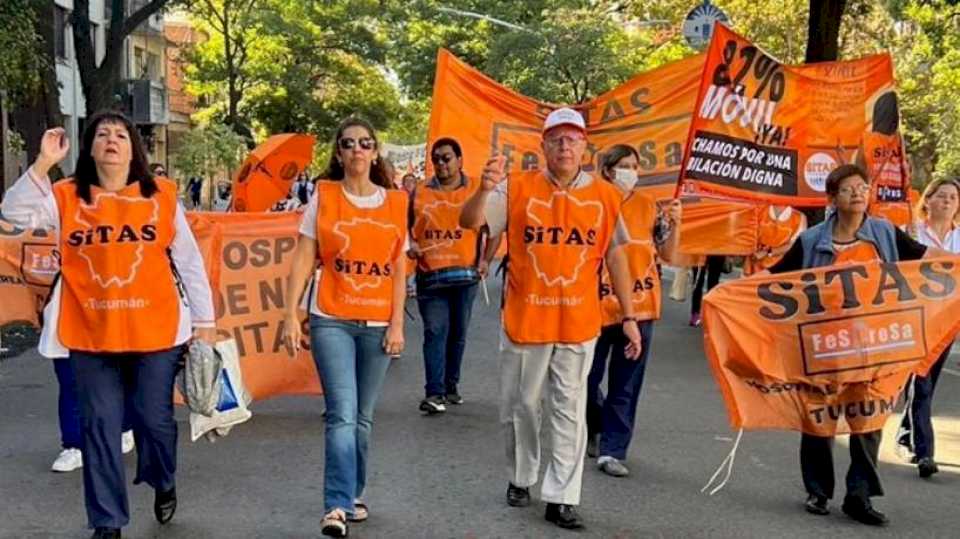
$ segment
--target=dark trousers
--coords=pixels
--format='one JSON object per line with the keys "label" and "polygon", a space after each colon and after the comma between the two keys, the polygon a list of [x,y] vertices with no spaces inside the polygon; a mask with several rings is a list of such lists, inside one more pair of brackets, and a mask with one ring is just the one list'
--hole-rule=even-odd
{"label": "dark trousers", "polygon": [[[619,460],[625,459],[632,436],[637,408],[653,336],[653,321],[644,321],[639,324],[641,333],[642,353],[636,361],[625,358],[625,348],[628,343],[620,325],[604,327],[597,341],[592,365],[588,378],[587,423],[589,436],[600,435],[599,456],[610,456]],[[600,387],[606,368],[609,355],[609,369],[607,377],[607,396],[603,395]]]}
{"label": "dark trousers", "polygon": [[704,294],[703,286],[706,281],[707,293],[718,284],[722,273],[725,261],[725,257],[721,255],[710,255],[706,257],[706,265],[696,269],[696,279],[692,295],[691,315],[701,313],[702,298]]}
{"label": "dark trousers", "polygon": [[457,393],[467,333],[472,311],[472,307],[478,288],[478,282],[463,286],[452,286],[429,291],[417,290],[417,300],[424,326],[423,352],[426,383],[425,390],[426,397]]}
{"label": "dark trousers", "polygon": [[121,446],[122,427],[125,409],[129,406],[137,449],[137,471],[134,484],[144,482],[161,491],[167,491],[175,486],[177,427],[174,420],[173,397],[174,377],[180,367],[183,347],[176,347],[165,351],[142,354],[99,354],[71,351],[71,358],[76,376],[82,426],[83,478],[86,510],[90,527],[108,527],[121,528],[129,522],[129,511]]}
{"label": "dark trousers", "polygon": [[934,435],[932,421],[932,403],[936,385],[945,362],[951,351],[952,343],[944,351],[928,372],[927,376],[914,376],[912,382],[912,398],[909,409],[904,414],[901,425],[901,429],[909,433],[909,444],[917,458],[934,458]]}
{"label": "dark trousers", "polygon": [[[82,432],[80,416],[79,399],[76,386],[76,378],[71,359],[66,357],[53,359],[54,368],[58,383],[58,415],[62,448],[67,449],[71,448],[80,449],[82,445]],[[124,432],[132,428],[132,423],[127,412],[124,418],[122,429]]]}
{"label": "dark trousers", "polygon": [[[851,435],[849,448],[851,461],[846,477],[847,497],[860,499],[865,502],[872,496],[883,496],[883,491],[877,469],[879,447],[881,442],[882,430]],[[804,485],[808,494],[831,498],[834,494],[833,438],[802,434],[800,456],[801,469]]]}

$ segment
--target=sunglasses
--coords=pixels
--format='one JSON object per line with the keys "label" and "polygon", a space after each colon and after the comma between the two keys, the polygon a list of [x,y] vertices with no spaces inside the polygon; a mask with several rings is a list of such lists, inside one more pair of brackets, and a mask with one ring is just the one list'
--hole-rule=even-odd
{"label": "sunglasses", "polygon": [[455,157],[455,156],[451,154],[442,155],[434,155],[430,158],[434,164],[447,164],[451,162]]}
{"label": "sunglasses", "polygon": [[343,150],[350,150],[355,148],[359,143],[359,147],[365,150],[371,150],[376,148],[376,141],[370,137],[364,137],[359,139],[347,138],[341,138],[338,142],[339,148]]}

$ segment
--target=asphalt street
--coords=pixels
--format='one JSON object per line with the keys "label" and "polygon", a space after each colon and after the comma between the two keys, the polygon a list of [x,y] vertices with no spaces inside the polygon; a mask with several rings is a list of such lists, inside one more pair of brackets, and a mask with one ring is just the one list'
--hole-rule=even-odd
{"label": "asphalt street", "polygon": [[[408,324],[406,356],[392,365],[375,420],[367,496],[371,516],[368,522],[351,526],[351,538],[731,537],[958,537],[960,479],[960,368],[955,354],[941,380],[935,405],[939,475],[926,482],[893,453],[892,418],[883,444],[881,473],[887,495],[874,501],[893,521],[886,529],[870,529],[843,516],[835,499],[830,517],[806,515],[798,462],[799,434],[749,431],[743,435],[728,485],[713,497],[699,492],[730,450],[734,437],[703,354],[701,330],[686,326],[689,306],[665,299],[664,318],[657,326],[634,438],[627,463],[633,473],[628,478],[608,478],[588,462],[584,480],[581,511],[588,527],[582,532],[565,532],[544,521],[537,488],[531,508],[510,508],[503,501],[507,482],[503,441],[497,419],[497,357],[499,326],[496,305],[485,305],[480,293],[469,338],[461,389],[466,402],[441,416],[425,417],[416,409],[423,390],[420,321]],[[322,510],[323,400],[318,397],[286,397],[253,404],[254,418],[217,443],[189,442],[183,410],[178,411],[181,428],[178,479],[180,506],[173,522],[161,528],[152,517],[153,493],[146,486],[130,486],[132,522],[124,531],[124,537],[201,538],[318,537]],[[60,447],[56,411],[57,387],[51,363],[29,350],[0,364],[0,538],[80,538],[89,536],[83,509],[81,473],[55,474],[48,470]],[[844,440],[839,440],[835,456],[840,494],[847,462]],[[128,478],[133,477],[133,456],[127,456]]]}

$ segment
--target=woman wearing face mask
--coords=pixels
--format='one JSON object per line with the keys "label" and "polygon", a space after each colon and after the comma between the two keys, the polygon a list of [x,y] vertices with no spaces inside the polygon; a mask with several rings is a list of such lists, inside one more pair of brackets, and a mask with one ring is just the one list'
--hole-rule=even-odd
{"label": "woman wearing face mask", "polygon": [[[679,243],[680,200],[672,201],[665,214],[660,216],[655,199],[635,189],[639,157],[635,149],[627,145],[615,145],[605,153],[601,165],[601,176],[616,185],[624,197],[616,232],[621,238],[633,281],[632,298],[642,339],[642,352],[636,360],[628,359],[624,353],[628,342],[622,330],[622,314],[605,267],[600,291],[605,324],[596,345],[592,368],[588,380],[587,418],[588,422],[588,456],[598,457],[597,466],[606,474],[617,477],[627,476],[630,472],[624,464],[634,425],[634,420],[653,334],[653,322],[660,317],[661,284],[659,270],[658,255],[668,259]],[[599,388],[610,357],[607,392],[605,397]]]}
{"label": "woman wearing face mask", "polygon": [[[907,390],[908,407],[904,414],[898,435],[898,444],[913,453],[920,478],[928,478],[939,471],[934,456],[934,434],[931,416],[931,408],[933,396],[940,373],[951,350],[952,343],[943,352],[926,376],[914,376]],[[922,219],[916,226],[918,240],[925,245],[939,248],[954,253],[960,253],[960,230],[956,225],[960,203],[960,184],[953,180],[938,180],[930,183],[924,192],[919,205],[919,213]]]}
{"label": "woman wearing face mask", "polygon": [[[825,188],[828,201],[835,209],[824,221],[803,232],[780,261],[769,269],[774,274],[819,267],[875,261],[893,262],[949,255],[939,247],[928,247],[914,240],[886,220],[867,216],[867,204],[870,188],[866,173],[857,165],[846,164],[836,168],[826,177]],[[850,467],[846,477],[846,494],[842,506],[843,512],[861,523],[878,526],[887,525],[888,518],[873,507],[870,498],[884,495],[878,472],[878,454],[882,430],[849,435]],[[834,475],[832,453],[833,438],[802,434],[800,452],[801,475],[808,496],[805,502],[806,511],[815,515],[829,515],[828,501],[834,494]]]}
{"label": "woman wearing face mask", "polygon": [[95,529],[94,538],[120,537],[120,529],[130,521],[120,434],[126,415],[132,420],[137,450],[136,483],[145,482],[155,489],[154,516],[162,524],[172,519],[177,505],[175,486],[177,428],[173,413],[173,386],[185,345],[191,336],[212,343],[215,337],[212,295],[200,253],[177,196],[177,184],[151,174],[136,127],[121,113],[105,112],[91,117],[85,130],[74,177],[52,184],[47,173],[70,152],[63,128],[46,130],[36,162],[6,195],[2,209],[8,219],[57,230],[61,260],[60,274],[44,312],[39,348],[44,357],[70,357],[81,416],[84,496],[89,525]]}
{"label": "woman wearing face mask", "polygon": [[406,271],[405,266],[407,210],[407,194],[393,188],[393,181],[377,151],[378,144],[373,127],[367,121],[352,117],[341,124],[334,139],[330,164],[305,210],[300,227],[300,236],[293,262],[286,301],[285,338],[295,354],[302,340],[297,308],[308,278],[313,275],[318,261],[323,267],[309,297],[311,351],[324,387],[325,417],[324,515],[321,525],[324,536],[346,537],[348,520],[359,523],[368,517],[368,508],[362,500],[367,474],[367,454],[375,407],[392,357],[398,357],[404,348],[403,323]]}

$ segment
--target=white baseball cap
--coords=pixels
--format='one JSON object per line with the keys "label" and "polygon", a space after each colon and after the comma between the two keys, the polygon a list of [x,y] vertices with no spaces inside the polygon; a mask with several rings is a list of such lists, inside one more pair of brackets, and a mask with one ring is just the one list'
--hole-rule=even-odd
{"label": "white baseball cap", "polygon": [[582,131],[586,132],[585,122],[581,114],[573,109],[565,107],[554,110],[546,117],[542,131],[544,133],[558,126],[567,125],[575,127]]}

